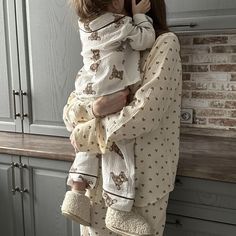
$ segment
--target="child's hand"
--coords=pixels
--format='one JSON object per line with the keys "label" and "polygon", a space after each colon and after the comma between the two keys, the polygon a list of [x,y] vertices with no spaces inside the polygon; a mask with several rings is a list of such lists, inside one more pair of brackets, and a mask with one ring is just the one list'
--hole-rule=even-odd
{"label": "child's hand", "polygon": [[150,0],[142,0],[137,4],[136,5],[136,0],[132,0],[132,11],[133,15],[140,13],[146,14],[144,13],[146,13],[151,9],[151,5]]}

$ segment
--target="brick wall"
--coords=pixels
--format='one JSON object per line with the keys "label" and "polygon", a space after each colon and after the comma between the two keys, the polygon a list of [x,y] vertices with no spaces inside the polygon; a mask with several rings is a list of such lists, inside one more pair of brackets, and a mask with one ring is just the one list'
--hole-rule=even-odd
{"label": "brick wall", "polygon": [[182,107],[185,108],[194,108],[194,123],[191,125],[181,124],[185,126],[207,128],[216,128],[227,129],[231,128],[236,129],[236,34],[204,35],[180,35],[179,37],[181,45],[181,54],[183,66],[183,84]]}

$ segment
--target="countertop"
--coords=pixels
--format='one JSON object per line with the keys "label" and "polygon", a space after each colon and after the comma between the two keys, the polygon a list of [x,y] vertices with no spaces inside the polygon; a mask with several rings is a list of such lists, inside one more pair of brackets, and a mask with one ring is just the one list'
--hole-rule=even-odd
{"label": "countertop", "polygon": [[[228,137],[218,137],[201,135],[181,134],[180,141],[180,156],[177,175],[198,178],[236,183],[236,138]],[[25,156],[52,159],[64,161],[73,161],[74,157],[74,151],[68,138],[26,134],[0,132],[0,153],[5,154]]]}

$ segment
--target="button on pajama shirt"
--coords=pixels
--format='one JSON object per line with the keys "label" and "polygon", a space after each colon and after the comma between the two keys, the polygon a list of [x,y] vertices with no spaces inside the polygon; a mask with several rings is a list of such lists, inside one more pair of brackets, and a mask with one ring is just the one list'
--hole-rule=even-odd
{"label": "button on pajama shirt", "polygon": [[[162,235],[164,229],[167,205],[169,193],[173,190],[179,156],[179,134],[182,81],[181,64],[179,52],[180,48],[179,43],[177,38],[172,32],[162,34],[158,37],[152,49],[149,53],[144,53],[141,63],[143,72],[141,86],[134,95],[134,100],[120,112],[109,116],[103,119],[106,126],[102,127],[103,135],[103,139],[95,135],[96,121],[91,112],[91,102],[78,100],[73,92],[71,93],[64,111],[64,118],[68,118],[68,113],[73,113],[75,118],[78,114],[82,114],[88,119],[90,130],[87,129],[85,124],[78,123],[76,119],[67,119],[67,125],[73,124],[77,124],[72,133],[72,137],[81,151],[86,151],[86,146],[90,143],[95,153],[100,153],[102,144],[107,148],[114,142],[121,140],[135,139],[135,209],[149,221],[153,228],[153,235]],[[102,236],[117,235],[107,230],[104,224],[105,214],[105,208],[103,200],[101,199],[102,189],[102,178],[100,177],[98,182],[100,183],[95,189],[90,191],[89,194],[93,203],[91,215],[92,217],[92,223],[90,227],[81,227],[81,234],[84,236],[93,236],[97,235]],[[77,139],[85,134],[88,138],[84,139]]]}
{"label": "button on pajama shirt", "polygon": [[[124,89],[141,81],[140,70],[140,51],[147,49],[152,47],[155,41],[155,32],[150,18],[143,14],[136,14],[133,18],[108,12],[98,17],[93,21],[84,23],[79,21],[80,34],[82,45],[82,53],[84,66],[78,73],[75,84],[75,94],[78,100],[86,100],[93,101],[98,97],[114,93]],[[74,181],[86,180],[92,189],[96,186],[100,157],[102,161],[103,187],[104,192],[103,196],[107,205],[112,208],[124,211],[131,211],[134,202],[135,192],[135,175],[134,152],[134,138],[127,140],[118,140],[111,145],[106,149],[102,149],[102,156],[90,149],[91,145],[88,144],[87,149],[76,154],[76,158],[70,170],[70,174],[68,180],[68,184],[72,185]],[[103,133],[98,132],[101,125],[100,119],[96,119],[96,125],[98,129],[93,133],[101,137]],[[76,118],[86,124],[88,120],[81,114],[77,114]],[[76,136],[81,139],[86,136]],[[75,114],[68,114],[68,116],[72,115],[72,119]],[[86,129],[89,129],[89,124]],[[71,129],[69,124],[69,131]]]}

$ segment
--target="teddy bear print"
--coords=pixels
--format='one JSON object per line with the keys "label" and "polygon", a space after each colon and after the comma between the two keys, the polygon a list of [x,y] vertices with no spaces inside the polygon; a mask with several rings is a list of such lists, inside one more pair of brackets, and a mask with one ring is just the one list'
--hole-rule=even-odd
{"label": "teddy bear print", "polygon": [[101,40],[101,38],[98,34],[98,32],[94,31],[96,32],[92,32],[90,36],[87,38],[92,41],[97,40]]}
{"label": "teddy bear print", "polygon": [[93,52],[93,57],[92,55],[91,60],[95,61],[95,62],[99,60],[100,58],[100,50],[96,49],[91,49],[92,54]]}
{"label": "teddy bear print", "polygon": [[123,160],[124,158],[124,157],[122,153],[118,147],[115,143],[116,142],[113,142],[109,149],[110,152],[114,152],[118,154]]}
{"label": "teddy bear print", "polygon": [[90,69],[91,71],[96,72],[97,72],[101,61],[98,61],[98,62],[91,64]]}
{"label": "teddy bear print", "polygon": [[84,91],[83,89],[83,93],[86,94],[90,94],[95,95],[96,93],[92,88],[93,83],[88,83],[85,89]]}
{"label": "teddy bear print", "polygon": [[121,18],[124,18],[118,15],[114,14],[113,13],[114,18],[115,28],[119,28],[120,26],[124,24],[124,20]]}
{"label": "teddy bear print", "polygon": [[103,192],[103,197],[105,201],[106,206],[110,207],[112,205],[118,201],[116,199],[112,199],[108,194],[104,193]]}
{"label": "teddy bear print", "polygon": [[116,49],[117,52],[121,52],[125,50],[125,43],[123,40],[121,43]]}
{"label": "teddy bear print", "polygon": [[128,178],[126,177],[124,172],[122,170],[119,175],[115,175],[114,172],[112,172],[110,173],[112,177],[112,179],[114,182],[116,186],[117,190],[121,190],[121,186],[123,183],[128,181]]}
{"label": "teddy bear print", "polygon": [[112,73],[109,78],[109,80],[111,80],[115,78],[116,79],[118,79],[123,80],[123,74],[124,72],[123,71],[119,71],[117,70],[115,64],[113,67]]}

